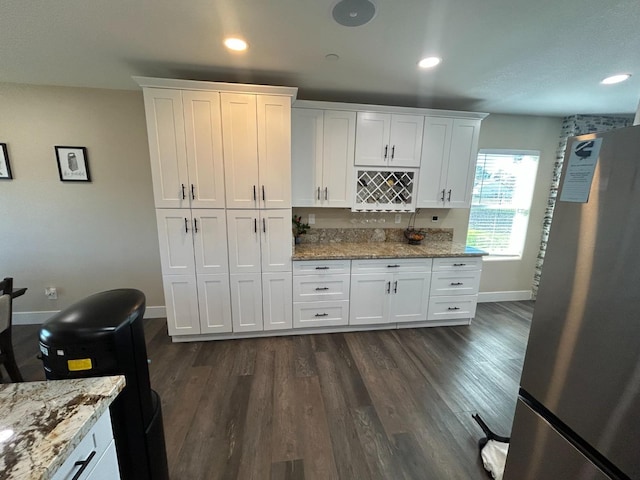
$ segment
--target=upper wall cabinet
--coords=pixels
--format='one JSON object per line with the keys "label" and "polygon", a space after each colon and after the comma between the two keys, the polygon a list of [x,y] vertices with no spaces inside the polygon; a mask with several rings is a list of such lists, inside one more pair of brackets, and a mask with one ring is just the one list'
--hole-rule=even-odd
{"label": "upper wall cabinet", "polygon": [[355,158],[355,165],[359,166],[420,167],[422,137],[424,117],[420,115],[392,114],[373,112],[358,112],[357,119]]}
{"label": "upper wall cabinet", "polygon": [[477,156],[478,141],[481,119],[462,119],[438,117],[426,117],[425,122],[422,149],[422,161],[420,171],[417,203],[416,208],[470,208]]}
{"label": "upper wall cabinet", "polygon": [[159,88],[145,88],[144,93],[146,116],[148,132],[155,204],[159,208],[224,208],[225,204],[220,109],[220,94],[216,92],[171,90]]}
{"label": "upper wall cabinet", "polygon": [[225,163],[226,207],[231,208],[291,208],[291,101],[288,97],[237,93],[221,93],[223,133],[223,147]]}
{"label": "upper wall cabinet", "polygon": [[355,144],[356,112],[298,108],[292,108],[292,205],[298,207],[351,207],[353,200],[354,171],[353,163]]}

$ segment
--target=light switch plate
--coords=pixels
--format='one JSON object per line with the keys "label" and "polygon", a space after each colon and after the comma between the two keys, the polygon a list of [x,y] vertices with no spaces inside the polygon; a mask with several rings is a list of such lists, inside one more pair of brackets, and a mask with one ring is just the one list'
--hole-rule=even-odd
{"label": "light switch plate", "polygon": [[310,225],[314,225],[315,223],[315,214],[309,214],[308,217],[308,224]]}

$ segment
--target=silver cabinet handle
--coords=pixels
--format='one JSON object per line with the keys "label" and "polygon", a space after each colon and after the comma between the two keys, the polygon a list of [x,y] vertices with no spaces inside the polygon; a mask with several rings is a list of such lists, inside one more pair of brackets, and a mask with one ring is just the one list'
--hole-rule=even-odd
{"label": "silver cabinet handle", "polygon": [[185,233],[188,233],[189,229],[188,231],[188,220],[185,216],[184,221],[185,229]]}
{"label": "silver cabinet handle", "polygon": [[395,150],[395,145],[392,146],[391,156],[391,160],[395,159],[394,158]]}
{"label": "silver cabinet handle", "polygon": [[185,192],[185,185],[183,184],[181,184],[182,197],[183,201],[186,197]]}
{"label": "silver cabinet handle", "polygon": [[385,159],[387,159],[388,155],[388,145],[385,145],[384,158]]}
{"label": "silver cabinet handle", "polygon": [[319,185],[317,188],[317,200],[320,200],[320,192],[321,188]]}
{"label": "silver cabinet handle", "polygon": [[191,195],[193,200],[195,200],[195,195],[194,188],[195,190],[194,184],[191,184]]}
{"label": "silver cabinet handle", "polygon": [[263,232],[266,233],[266,221],[263,217],[262,221],[263,219]]}
{"label": "silver cabinet handle", "polygon": [[198,218],[194,218],[193,220],[194,224],[194,233],[197,233],[198,232],[197,219]]}
{"label": "silver cabinet handle", "polygon": [[96,451],[94,449],[85,460],[77,461],[74,463],[74,467],[80,466],[81,467],[72,478],[72,480],[78,480],[89,465],[91,461],[94,457],[96,455]]}
{"label": "silver cabinet handle", "polygon": [[257,220],[258,219],[254,218],[254,233],[257,233]]}
{"label": "silver cabinet handle", "polygon": [[441,201],[444,202],[445,200],[445,189],[443,189],[442,192]]}
{"label": "silver cabinet handle", "polygon": [[466,266],[466,264],[464,263],[454,263],[453,266],[455,267]]}
{"label": "silver cabinet handle", "polygon": [[319,314],[315,314],[315,317],[323,317],[328,316],[328,313],[323,313],[321,314],[317,313]]}
{"label": "silver cabinet handle", "polygon": [[390,292],[391,284],[390,280],[388,283],[387,281],[386,289],[386,293],[389,294]]}
{"label": "silver cabinet handle", "polygon": [[253,185],[253,195],[254,203],[257,199],[256,192],[256,185]]}
{"label": "silver cabinet handle", "polygon": [[314,289],[317,291],[324,291],[329,290],[329,287],[318,287]]}
{"label": "silver cabinet handle", "polygon": [[393,290],[394,294],[397,293],[398,281],[395,281],[394,284],[394,288]]}
{"label": "silver cabinet handle", "polygon": [[318,266],[314,268],[317,270],[327,270],[331,267],[325,266]]}
{"label": "silver cabinet handle", "polygon": [[265,192],[265,188],[263,184],[262,187],[262,199],[264,203],[266,200]]}
{"label": "silver cabinet handle", "polygon": [[325,193],[324,197],[325,195],[325,200],[328,200],[328,187],[325,187]]}
{"label": "silver cabinet handle", "polygon": [[398,264],[391,264],[386,266],[388,267],[386,268],[398,268],[401,266]]}
{"label": "silver cabinet handle", "polygon": [[450,202],[451,200],[451,198],[452,190],[450,189],[449,188],[447,201]]}
{"label": "silver cabinet handle", "polygon": [[448,307],[448,310],[451,311],[460,310],[460,308],[458,307]]}
{"label": "silver cabinet handle", "polygon": [[463,282],[451,282],[450,285],[453,286],[459,286],[463,285]]}

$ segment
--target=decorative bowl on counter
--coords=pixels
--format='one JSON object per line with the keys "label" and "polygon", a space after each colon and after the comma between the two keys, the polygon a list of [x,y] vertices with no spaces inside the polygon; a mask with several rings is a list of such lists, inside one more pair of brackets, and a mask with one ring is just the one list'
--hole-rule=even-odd
{"label": "decorative bowl on counter", "polygon": [[425,232],[418,229],[408,228],[404,231],[404,235],[410,245],[420,245],[422,241],[425,237]]}

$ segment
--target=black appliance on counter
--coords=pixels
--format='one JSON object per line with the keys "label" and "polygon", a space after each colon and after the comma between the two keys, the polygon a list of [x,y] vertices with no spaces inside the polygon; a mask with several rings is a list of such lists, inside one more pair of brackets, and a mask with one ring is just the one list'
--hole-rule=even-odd
{"label": "black appliance on counter", "polygon": [[110,407],[115,443],[122,480],[169,480],[160,398],[150,385],[146,347],[142,320],[145,309],[145,295],[136,289],[117,289],[96,294],[88,297],[57,314],[44,323],[40,330],[39,338],[46,378],[52,380],[118,375],[125,375],[126,386]]}

